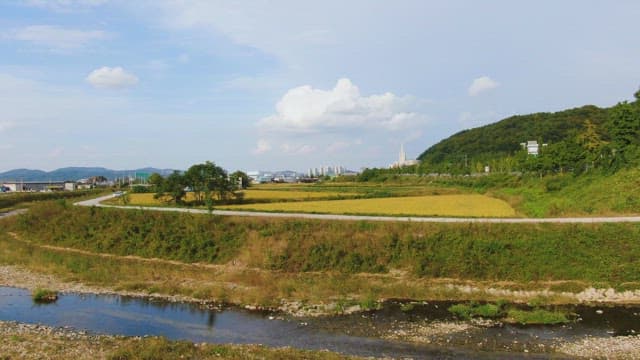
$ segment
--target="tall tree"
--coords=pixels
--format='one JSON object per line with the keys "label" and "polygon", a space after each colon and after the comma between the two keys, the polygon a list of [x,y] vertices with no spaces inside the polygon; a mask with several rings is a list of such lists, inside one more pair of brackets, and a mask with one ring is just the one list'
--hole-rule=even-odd
{"label": "tall tree", "polygon": [[185,189],[186,185],[185,182],[185,178],[179,171],[175,171],[167,177],[163,183],[163,186],[160,190],[156,195],[156,197],[169,196],[169,201],[173,201],[174,203],[179,204],[183,202],[183,199],[186,194]]}
{"label": "tall tree", "polygon": [[638,142],[640,139],[638,139],[640,130],[640,119],[636,110],[633,105],[625,101],[613,107],[610,112],[610,133],[614,144],[618,147],[618,151],[623,152],[627,146]]}
{"label": "tall tree", "polygon": [[159,174],[155,172],[150,175],[148,179],[148,183],[152,186],[153,191],[156,192],[162,189],[164,181],[164,178]]}
{"label": "tall tree", "polygon": [[248,188],[250,185],[250,181],[249,176],[245,173],[240,170],[236,171],[230,175],[230,179],[234,185],[235,184],[238,188],[244,189]]}
{"label": "tall tree", "polygon": [[228,198],[235,188],[230,180],[226,171],[212,162],[206,161],[205,163],[193,165],[185,172],[186,183],[193,191],[196,203],[201,204],[206,203],[211,206],[212,197],[215,193],[218,198],[223,200]]}

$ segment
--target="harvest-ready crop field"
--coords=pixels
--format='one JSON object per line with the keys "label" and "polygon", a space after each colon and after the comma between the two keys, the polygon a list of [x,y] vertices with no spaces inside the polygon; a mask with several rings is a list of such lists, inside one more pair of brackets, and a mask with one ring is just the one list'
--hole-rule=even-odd
{"label": "harvest-ready crop field", "polygon": [[290,202],[234,205],[222,206],[218,209],[239,210],[296,212],[343,214],[402,215],[433,216],[487,217],[511,217],[516,215],[515,211],[509,204],[502,200],[478,194],[459,194],[457,195],[446,195],[378,198],[372,199],[353,199],[345,200]]}
{"label": "harvest-ready crop field", "polygon": [[[253,202],[301,201],[317,199],[332,199],[350,197],[356,196],[356,194],[343,192],[329,191],[310,191],[288,190],[258,190],[249,189],[241,191],[244,195],[242,201]],[[146,206],[159,206],[165,204],[162,200],[154,198],[154,194],[150,193],[134,193],[130,195],[129,205]],[[194,200],[193,193],[188,193],[184,200],[188,202]]]}

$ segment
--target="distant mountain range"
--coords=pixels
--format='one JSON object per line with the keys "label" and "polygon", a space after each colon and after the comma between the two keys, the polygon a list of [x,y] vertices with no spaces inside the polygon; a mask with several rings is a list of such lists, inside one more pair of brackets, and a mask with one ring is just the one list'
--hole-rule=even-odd
{"label": "distant mountain range", "polygon": [[11,170],[0,174],[0,180],[11,181],[9,180],[18,181],[18,180],[25,181],[75,181],[96,176],[103,176],[110,180],[126,176],[135,176],[135,173],[152,173],[156,172],[162,175],[167,175],[174,171],[171,169],[159,169],[150,167],[131,170],[113,170],[100,167],[68,167],[58,169],[48,172],[40,170],[20,169]]}

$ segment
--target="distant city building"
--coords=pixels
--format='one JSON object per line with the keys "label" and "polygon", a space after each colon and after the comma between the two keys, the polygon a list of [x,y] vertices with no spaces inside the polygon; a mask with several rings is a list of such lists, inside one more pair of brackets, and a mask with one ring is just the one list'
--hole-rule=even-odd
{"label": "distant city building", "polygon": [[74,182],[56,181],[5,181],[0,186],[4,191],[2,192],[46,192],[51,191],[74,190],[73,186]]}
{"label": "distant city building", "polygon": [[260,172],[258,171],[249,171],[246,173],[249,178],[251,182],[255,182],[255,183],[259,182]]}
{"label": "distant city building", "polygon": [[337,165],[335,166],[323,166],[319,168],[309,168],[307,172],[307,177],[320,177],[329,176],[331,177],[343,175],[346,173],[350,173],[353,172],[348,170],[342,166]]}
{"label": "distant city building", "polygon": [[407,159],[403,144],[401,144],[401,146],[399,154],[399,158],[397,162],[395,162],[388,167],[393,168],[398,168],[406,166],[410,166],[419,164],[419,160],[409,159]]}
{"label": "distant city building", "polygon": [[294,183],[299,181],[304,175],[294,171],[286,170],[284,171],[278,171],[274,172],[268,171],[250,171],[246,172],[252,183],[269,183],[273,182],[286,183]]}

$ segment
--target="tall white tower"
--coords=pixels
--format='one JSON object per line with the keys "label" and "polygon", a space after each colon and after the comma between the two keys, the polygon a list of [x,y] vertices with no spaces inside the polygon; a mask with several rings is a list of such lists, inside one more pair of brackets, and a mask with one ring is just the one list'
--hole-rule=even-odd
{"label": "tall white tower", "polygon": [[406,162],[406,153],[405,153],[403,144],[401,144],[401,148],[400,149],[398,165],[401,166]]}

